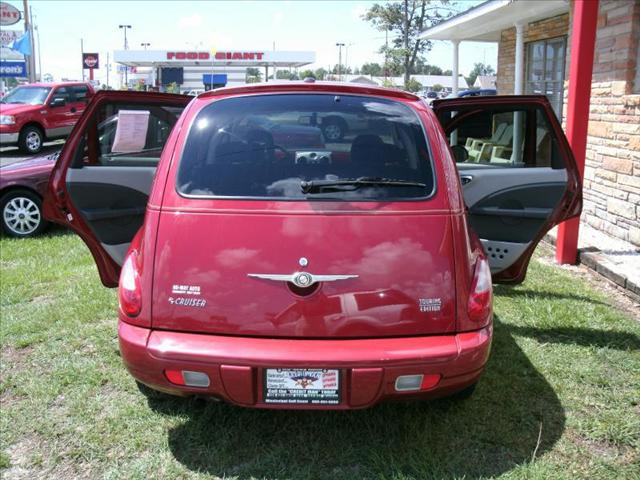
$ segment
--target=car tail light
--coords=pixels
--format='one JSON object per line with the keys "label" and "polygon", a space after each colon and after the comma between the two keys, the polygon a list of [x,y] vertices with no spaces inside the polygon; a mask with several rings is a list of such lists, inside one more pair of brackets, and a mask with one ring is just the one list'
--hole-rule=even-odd
{"label": "car tail light", "polygon": [[135,317],[140,313],[142,306],[142,301],[140,277],[136,261],[137,255],[133,250],[126,258],[121,270],[119,286],[119,300],[120,308],[128,317]]}
{"label": "car tail light", "polygon": [[210,384],[210,380],[207,374],[201,372],[182,370],[165,370],[164,372],[167,379],[172,383],[177,385],[207,388]]}
{"label": "car tail light", "polygon": [[428,390],[434,387],[439,383],[441,376],[438,374],[416,374],[412,375],[404,375],[396,377],[395,386],[395,391],[402,392],[421,391]]}
{"label": "car tail light", "polygon": [[472,323],[477,323],[480,328],[487,324],[491,313],[492,305],[492,284],[491,273],[488,261],[485,259],[478,259],[475,270],[474,278],[471,287],[467,310],[468,316]]}

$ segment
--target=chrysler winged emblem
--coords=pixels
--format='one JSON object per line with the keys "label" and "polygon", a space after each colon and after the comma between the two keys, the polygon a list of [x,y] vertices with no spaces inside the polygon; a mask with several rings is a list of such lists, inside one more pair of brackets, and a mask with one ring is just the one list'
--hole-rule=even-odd
{"label": "chrysler winged emblem", "polygon": [[[257,278],[275,281],[288,282],[292,283],[300,288],[306,288],[321,282],[330,282],[358,278],[358,275],[350,275],[346,274],[340,275],[321,275],[298,271],[290,274],[253,273],[248,273],[247,276],[253,278]],[[306,258],[302,257],[299,261],[299,265],[303,267],[307,266],[308,262]]]}

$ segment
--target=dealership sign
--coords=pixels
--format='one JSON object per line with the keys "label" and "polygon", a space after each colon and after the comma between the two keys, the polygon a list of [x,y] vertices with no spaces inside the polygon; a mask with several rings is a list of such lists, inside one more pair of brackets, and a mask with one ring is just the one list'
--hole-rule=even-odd
{"label": "dealership sign", "polygon": [[9,3],[4,2],[0,2],[0,25],[5,26],[11,25],[15,24],[21,20],[21,12]]}
{"label": "dealership sign", "polygon": [[26,77],[26,63],[23,61],[0,61],[0,77]]}
{"label": "dealership sign", "polygon": [[0,29],[0,46],[7,46],[16,40],[24,35],[24,32],[18,30],[14,30]]}
{"label": "dealership sign", "polygon": [[213,54],[215,60],[223,61],[226,60],[231,60],[235,61],[240,60],[245,60],[249,61],[262,60],[265,52],[249,52],[237,51],[231,52],[219,51],[212,54],[209,52],[197,51],[185,52],[183,51],[179,52],[167,51],[166,56],[167,60],[210,60]]}
{"label": "dealership sign", "polygon": [[82,53],[83,65],[83,69],[99,69],[99,53]]}

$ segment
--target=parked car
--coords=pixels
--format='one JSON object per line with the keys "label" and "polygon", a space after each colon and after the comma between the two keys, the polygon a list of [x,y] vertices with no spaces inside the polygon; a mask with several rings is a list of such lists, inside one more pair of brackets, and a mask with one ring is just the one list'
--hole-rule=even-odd
{"label": "parked car", "polygon": [[47,222],[43,219],[42,206],[42,201],[51,172],[60,152],[58,151],[50,154],[13,163],[0,168],[0,212],[2,212],[2,229],[6,234],[16,237],[27,237],[39,234],[46,228]]}
{"label": "parked car", "polygon": [[497,95],[497,89],[469,89],[458,92],[458,94],[451,93],[444,98],[458,98],[463,97],[484,96],[488,96]]}
{"label": "parked car", "polygon": [[40,151],[45,141],[66,137],[82,114],[85,108],[86,104],[95,93],[93,87],[90,83],[78,82],[64,82],[60,83],[35,83],[16,87],[0,101],[0,145],[17,145],[24,153],[34,154]]}
{"label": "parked car", "polygon": [[[259,408],[353,409],[367,407],[386,399],[424,399],[449,395],[470,396],[485,367],[492,339],[492,283],[522,283],[532,254],[541,237],[557,223],[580,214],[581,183],[569,145],[547,99],[541,96],[477,97],[434,101],[433,111],[417,96],[398,90],[331,83],[255,84],[206,92],[193,99],[182,96],[120,92],[98,92],[66,144],[52,174],[45,204],[46,217],[75,230],[91,250],[104,286],[119,287],[118,333],[122,360],[137,382],[165,393],[216,397],[238,405]],[[277,123],[292,110],[312,119],[327,112],[345,112],[377,126],[340,145],[327,144],[328,162],[298,162],[304,147],[279,145],[252,118]],[[460,130],[470,117],[495,113],[502,123],[514,118],[525,146],[513,165],[457,161],[448,143],[463,149],[466,139],[458,130],[477,139],[490,134],[493,125],[480,125],[485,131]],[[184,109],[171,132],[153,139],[165,142],[162,153],[145,154],[150,129],[144,126]],[[118,111],[114,141],[92,141],[97,123]],[[553,148],[539,147],[540,129]]]}

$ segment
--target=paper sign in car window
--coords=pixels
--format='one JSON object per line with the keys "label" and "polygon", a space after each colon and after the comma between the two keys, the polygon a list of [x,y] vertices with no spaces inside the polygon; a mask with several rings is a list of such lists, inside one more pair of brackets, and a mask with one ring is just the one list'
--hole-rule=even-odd
{"label": "paper sign in car window", "polygon": [[120,110],[118,113],[118,119],[115,136],[111,152],[114,153],[126,153],[143,151],[146,141],[150,111],[141,110]]}

